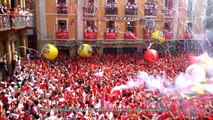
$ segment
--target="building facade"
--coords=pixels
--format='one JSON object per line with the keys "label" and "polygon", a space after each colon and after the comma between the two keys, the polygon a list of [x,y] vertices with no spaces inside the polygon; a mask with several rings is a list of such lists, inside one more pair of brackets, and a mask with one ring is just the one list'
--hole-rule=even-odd
{"label": "building facade", "polygon": [[[28,29],[32,29],[33,27],[33,16],[24,15],[17,13],[12,13],[11,9],[14,10],[20,10],[26,7],[25,0],[1,0],[1,6],[2,4],[6,10],[7,8],[7,12],[5,9],[5,13],[2,13],[1,11],[0,18],[0,60],[1,64],[2,62],[6,64],[10,74],[11,73],[12,73],[14,61],[16,55],[24,57],[26,55],[26,51],[28,46]],[[0,80],[4,71],[5,70],[0,69]]]}
{"label": "building facade", "polygon": [[76,48],[82,43],[89,43],[101,54],[103,53],[103,49],[109,47],[114,47],[118,48],[129,47],[146,48],[149,46],[151,39],[151,33],[156,30],[159,30],[163,32],[167,42],[181,40],[206,39],[197,36],[204,32],[205,24],[204,24],[206,13],[205,15],[207,0],[56,0],[50,4],[50,0],[40,0],[35,4],[38,4],[36,8],[37,16],[37,26],[38,46],[40,50],[43,45],[50,43],[54,44],[61,50],[66,49],[71,55],[75,55]]}

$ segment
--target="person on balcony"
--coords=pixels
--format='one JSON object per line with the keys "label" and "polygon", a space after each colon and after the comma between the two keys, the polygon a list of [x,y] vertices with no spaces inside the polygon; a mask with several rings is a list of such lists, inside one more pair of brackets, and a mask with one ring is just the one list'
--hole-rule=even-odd
{"label": "person on balcony", "polygon": [[94,13],[94,9],[95,5],[94,7],[94,1],[92,0],[88,0],[88,6],[87,7],[89,15],[90,14]]}
{"label": "person on balcony", "polygon": [[97,27],[96,26],[92,26],[92,28],[93,32],[97,32]]}
{"label": "person on balcony", "polygon": [[57,13],[62,13],[63,14],[67,13],[66,2],[66,0],[59,0],[58,2]]}
{"label": "person on balcony", "polygon": [[7,9],[5,4],[4,2],[1,6],[0,4],[0,14],[6,14],[7,13]]}
{"label": "person on balcony", "polygon": [[87,32],[92,32],[92,27],[91,26],[87,26],[86,31]]}
{"label": "person on balcony", "polygon": [[67,32],[67,29],[65,24],[63,24],[62,27],[62,32]]}
{"label": "person on balcony", "polygon": [[126,2],[126,11],[128,15],[131,15],[131,0],[128,0],[127,4]]}

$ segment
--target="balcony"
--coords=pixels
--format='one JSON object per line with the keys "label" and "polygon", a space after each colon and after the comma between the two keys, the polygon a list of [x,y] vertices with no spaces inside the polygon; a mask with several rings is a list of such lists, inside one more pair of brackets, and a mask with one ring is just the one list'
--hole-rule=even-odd
{"label": "balcony", "polygon": [[152,35],[154,28],[153,30],[147,29],[144,30],[143,38],[146,39],[151,39],[151,35]]}
{"label": "balcony", "polygon": [[85,32],[84,34],[84,38],[87,39],[97,39],[97,32]]}
{"label": "balcony", "polygon": [[125,39],[136,39],[136,33],[134,32],[126,32],[124,36]]}
{"label": "balcony", "polygon": [[84,16],[96,16],[97,11],[97,7],[83,7],[84,12]]}
{"label": "balcony", "polygon": [[157,16],[157,5],[155,4],[145,3],[145,7],[144,5],[145,9],[144,15],[147,17],[153,17]]}
{"label": "balcony", "polygon": [[33,16],[29,16],[17,15],[13,15],[7,14],[9,15],[0,15],[0,31],[15,29],[25,29],[23,28],[33,27]]}
{"label": "balcony", "polygon": [[68,7],[64,6],[57,6],[57,14],[68,14]]}
{"label": "balcony", "polygon": [[172,39],[173,37],[173,32],[168,32],[166,33],[165,34],[165,38],[168,39]]}
{"label": "balcony", "polygon": [[10,19],[10,15],[0,15],[0,30],[4,30],[11,29]]}
{"label": "balcony", "polygon": [[185,32],[184,34],[184,38],[187,39],[192,39],[192,34],[188,32]]}
{"label": "balcony", "polygon": [[105,15],[108,16],[117,16],[118,12],[117,5],[115,4],[107,4],[105,10]]}
{"label": "balcony", "polygon": [[125,10],[126,17],[127,16],[136,16],[137,14],[138,6],[135,4],[130,4],[128,5],[127,3]]}
{"label": "balcony", "polygon": [[117,32],[105,32],[105,39],[116,39],[118,34]]}
{"label": "balcony", "polygon": [[169,11],[167,8],[164,8],[162,11],[164,19],[165,18],[173,18],[174,14],[175,16],[174,10],[170,9]]}
{"label": "balcony", "polygon": [[69,32],[56,32],[56,38],[59,39],[68,39],[69,38],[68,33]]}

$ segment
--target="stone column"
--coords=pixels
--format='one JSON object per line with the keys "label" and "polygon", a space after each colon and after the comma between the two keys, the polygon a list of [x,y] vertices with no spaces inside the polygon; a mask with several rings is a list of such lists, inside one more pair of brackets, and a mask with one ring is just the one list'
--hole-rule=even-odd
{"label": "stone column", "polygon": [[10,41],[6,41],[6,49],[7,57],[6,55],[8,69],[10,75],[12,72],[12,54]]}
{"label": "stone column", "polygon": [[20,47],[19,45],[20,49],[20,53],[22,57],[25,57],[26,53],[26,47],[27,49],[26,40],[26,36],[21,36],[19,41],[20,43]]}
{"label": "stone column", "polygon": [[[13,39],[10,44],[11,44],[11,50],[12,58],[13,56],[14,57],[15,49],[15,45]],[[16,54],[20,54],[18,52],[20,51],[16,51],[18,53]],[[14,59],[14,58],[13,58],[13,59]]]}

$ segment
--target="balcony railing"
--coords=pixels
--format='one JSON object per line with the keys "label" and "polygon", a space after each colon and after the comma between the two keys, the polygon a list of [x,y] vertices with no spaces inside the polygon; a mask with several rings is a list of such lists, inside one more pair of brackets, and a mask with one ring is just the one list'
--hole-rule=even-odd
{"label": "balcony railing", "polygon": [[33,16],[28,16],[16,15],[12,15],[9,14],[5,15],[0,15],[0,30],[4,30],[17,29],[21,29],[29,27],[33,27]]}
{"label": "balcony railing", "polygon": [[162,12],[165,18],[166,17],[173,17],[175,14],[174,10],[170,9],[170,10],[166,8],[165,7],[162,11]]}
{"label": "balcony railing", "polygon": [[57,6],[57,13],[60,14],[68,14],[68,7],[64,6]]}
{"label": "balcony railing", "polygon": [[10,21],[10,15],[0,15],[0,30],[10,29],[11,28]]}
{"label": "balcony railing", "polygon": [[97,32],[84,32],[84,38],[87,39],[97,39]]}
{"label": "balcony railing", "polygon": [[173,37],[173,32],[168,32],[166,33],[165,34],[165,38],[168,39],[172,39]]}
{"label": "balcony railing", "polygon": [[105,38],[108,39],[116,39],[118,34],[117,32],[105,32]]}
{"label": "balcony railing", "polygon": [[83,7],[84,11],[84,15],[91,16],[95,16],[97,11],[97,7]]}
{"label": "balcony railing", "polygon": [[136,33],[134,32],[126,32],[124,36],[125,39],[136,39]]}
{"label": "balcony railing", "polygon": [[143,37],[145,39],[151,39],[151,36],[154,31],[154,28],[150,29],[144,29],[143,32],[144,32]]}
{"label": "balcony railing", "polygon": [[187,39],[191,39],[192,38],[192,34],[189,32],[185,32],[184,34],[184,38]]}

